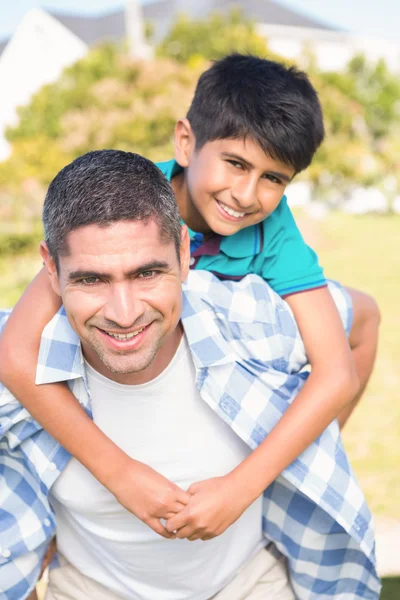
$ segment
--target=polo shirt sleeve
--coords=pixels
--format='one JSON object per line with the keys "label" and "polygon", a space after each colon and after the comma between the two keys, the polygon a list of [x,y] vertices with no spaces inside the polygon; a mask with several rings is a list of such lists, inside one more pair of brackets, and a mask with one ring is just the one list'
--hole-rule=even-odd
{"label": "polo shirt sleeve", "polygon": [[257,271],[263,278],[279,295],[284,296],[294,293],[318,288],[327,285],[322,269],[319,264],[317,255],[305,242],[295,222],[284,195],[276,210],[263,222],[263,238],[261,251],[256,260],[258,267]]}

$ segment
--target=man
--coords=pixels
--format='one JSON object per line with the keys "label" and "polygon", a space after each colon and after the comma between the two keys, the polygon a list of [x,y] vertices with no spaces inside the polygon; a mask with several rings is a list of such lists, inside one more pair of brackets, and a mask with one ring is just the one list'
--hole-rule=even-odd
{"label": "man", "polygon": [[[181,227],[173,193],[156,166],[135,154],[104,150],[85,155],[64,169],[50,186],[44,209],[46,240],[41,249],[53,288],[62,298],[64,307],[44,330],[38,366],[38,384],[67,380],[76,397],[103,432],[132,457],[159,472],[182,491],[174,513],[205,501],[214,490],[224,490],[227,512],[246,490],[235,488],[235,470],[270,431],[304,383],[306,375],[298,373],[307,362],[296,325],[284,302],[257,276],[247,276],[241,283],[219,282],[211,273],[193,272],[188,277],[189,243],[186,229]],[[48,600],[72,600],[136,598],[146,600],[224,600],[358,598],[378,598],[380,585],[375,569],[371,516],[345,456],[336,422],[258,498],[241,515],[222,535],[209,539],[161,537],[123,507],[79,462],[71,458],[21,407],[3,387],[0,408],[2,474],[4,478],[1,522],[0,599],[21,600],[30,595],[56,524],[59,564],[51,571]],[[346,325],[351,326],[346,295],[338,288],[334,292]]]}

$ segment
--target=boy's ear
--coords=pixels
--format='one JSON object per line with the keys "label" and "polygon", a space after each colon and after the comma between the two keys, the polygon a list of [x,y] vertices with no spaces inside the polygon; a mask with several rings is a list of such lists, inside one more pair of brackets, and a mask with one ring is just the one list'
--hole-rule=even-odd
{"label": "boy's ear", "polygon": [[186,117],[177,121],[175,128],[174,140],[175,152],[175,159],[180,166],[184,168],[189,167],[190,158],[191,154],[195,148],[196,141],[190,123]]}
{"label": "boy's ear", "polygon": [[54,261],[49,252],[46,242],[42,241],[40,244],[40,253],[44,262],[44,265],[47,270],[51,285],[54,291],[57,295],[61,296],[59,279],[56,266]]}
{"label": "boy's ear", "polygon": [[181,233],[180,260],[181,274],[181,280],[183,283],[186,279],[189,271],[190,265],[190,238],[187,226],[182,224]]}

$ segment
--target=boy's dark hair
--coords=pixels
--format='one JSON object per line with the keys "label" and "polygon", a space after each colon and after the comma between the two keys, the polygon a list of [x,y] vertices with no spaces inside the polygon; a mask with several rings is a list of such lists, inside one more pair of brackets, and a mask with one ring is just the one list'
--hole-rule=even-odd
{"label": "boy's dark hair", "polygon": [[260,145],[266,154],[294,168],[296,172],[302,171],[310,164],[314,154],[324,138],[324,130],[322,112],[318,97],[306,74],[293,67],[288,68],[282,64],[250,55],[231,54],[215,63],[200,76],[192,103],[187,115],[196,139],[196,148],[199,149],[207,142],[219,139],[251,138]]}
{"label": "boy's dark hair", "polygon": [[67,236],[72,231],[81,227],[93,224],[105,227],[116,222],[129,220],[146,222],[153,220],[158,224],[162,241],[174,242],[179,257],[181,226],[177,204],[171,187],[161,171],[150,161],[137,154],[113,150],[103,150],[86,153],[61,170],[49,186],[43,209],[43,220],[46,242],[50,253],[58,269],[59,265],[59,256],[68,254]]}

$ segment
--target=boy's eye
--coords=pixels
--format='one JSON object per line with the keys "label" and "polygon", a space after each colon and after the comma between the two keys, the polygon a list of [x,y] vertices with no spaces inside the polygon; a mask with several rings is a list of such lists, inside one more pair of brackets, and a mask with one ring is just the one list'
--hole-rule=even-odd
{"label": "boy's eye", "polygon": [[274,175],[266,173],[264,177],[273,183],[279,184],[283,184],[282,183],[281,179],[280,179]]}
{"label": "boy's eye", "polygon": [[227,162],[236,168],[243,170],[244,167],[243,166],[241,163],[233,160],[228,160]]}

